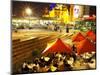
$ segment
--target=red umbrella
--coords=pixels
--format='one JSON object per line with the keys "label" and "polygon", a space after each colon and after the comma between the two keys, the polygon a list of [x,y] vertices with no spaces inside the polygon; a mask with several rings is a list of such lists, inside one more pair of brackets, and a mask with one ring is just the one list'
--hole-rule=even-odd
{"label": "red umbrella", "polygon": [[55,52],[62,53],[71,53],[72,51],[70,46],[69,45],[65,45],[59,37],[56,42],[50,47],[45,49],[42,53],[47,55],[49,53],[57,53]]}
{"label": "red umbrella", "polygon": [[81,41],[76,44],[77,51],[78,55],[79,55],[86,52],[91,52],[96,50],[96,45],[93,43],[89,41],[91,40],[85,39]]}
{"label": "red umbrella", "polygon": [[85,39],[85,38],[80,32],[78,33],[72,37],[72,41],[75,42],[79,42]]}
{"label": "red umbrella", "polygon": [[86,33],[86,37],[87,37],[91,40],[95,42],[96,42],[96,34],[91,30],[90,30]]}

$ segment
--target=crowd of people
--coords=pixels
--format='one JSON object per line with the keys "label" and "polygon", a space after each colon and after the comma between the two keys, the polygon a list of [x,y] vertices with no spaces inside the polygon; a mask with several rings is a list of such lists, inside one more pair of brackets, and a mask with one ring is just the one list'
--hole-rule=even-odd
{"label": "crowd of people", "polygon": [[[63,30],[61,26],[61,25],[53,23],[47,23],[46,25],[48,30],[57,31],[58,32],[62,32]],[[71,26],[71,24],[64,24],[63,26],[66,31],[66,33],[69,33],[69,26]],[[74,29],[74,26],[73,27]]]}
{"label": "crowd of people", "polygon": [[75,54],[71,54],[61,53],[53,53],[55,54],[50,54],[46,56],[42,56],[34,58],[33,59],[31,62],[27,61],[23,62],[22,67],[21,65],[20,73],[24,73],[22,74],[27,73],[34,73],[49,72],[56,72],[65,71],[69,71],[83,69],[94,69],[95,67],[95,53],[93,54],[92,52],[87,60],[86,58],[85,60],[84,56],[75,56]]}
{"label": "crowd of people", "polygon": [[48,30],[60,32],[62,32],[62,30],[59,24],[51,23],[47,23],[46,25]]}

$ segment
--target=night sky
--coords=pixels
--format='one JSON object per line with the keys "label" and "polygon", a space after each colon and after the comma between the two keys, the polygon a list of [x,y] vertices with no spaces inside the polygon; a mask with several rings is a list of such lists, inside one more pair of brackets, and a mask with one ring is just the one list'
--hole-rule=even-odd
{"label": "night sky", "polygon": [[48,8],[50,4],[39,3],[33,2],[35,3],[31,2],[27,2],[17,1],[13,1],[12,4],[12,14],[18,16],[23,16],[24,13],[26,16],[25,12],[25,8],[30,7],[31,8],[33,13],[32,14],[33,16],[37,16],[38,17],[42,15],[43,15],[44,11],[43,11],[46,6]]}

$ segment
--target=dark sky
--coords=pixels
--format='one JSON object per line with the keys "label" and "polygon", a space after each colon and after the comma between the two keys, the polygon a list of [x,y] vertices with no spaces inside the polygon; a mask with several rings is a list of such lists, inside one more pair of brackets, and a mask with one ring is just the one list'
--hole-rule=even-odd
{"label": "dark sky", "polygon": [[27,2],[17,1],[13,1],[12,4],[12,14],[18,16],[23,16],[23,13],[25,13],[25,8],[30,7],[32,10],[33,14],[31,15],[36,16],[41,16],[43,13],[44,8],[49,6],[49,4],[45,3],[47,4],[41,3],[31,2]]}

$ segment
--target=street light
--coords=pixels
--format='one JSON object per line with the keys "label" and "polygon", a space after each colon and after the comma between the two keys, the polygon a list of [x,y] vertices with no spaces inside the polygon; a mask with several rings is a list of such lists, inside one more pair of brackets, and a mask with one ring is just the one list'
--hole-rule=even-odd
{"label": "street light", "polygon": [[26,13],[26,14],[30,16],[32,13],[32,11],[29,7],[25,9]]}
{"label": "street light", "polygon": [[29,26],[30,24],[30,16],[32,15],[32,11],[29,7],[25,9],[26,14],[29,16]]}

